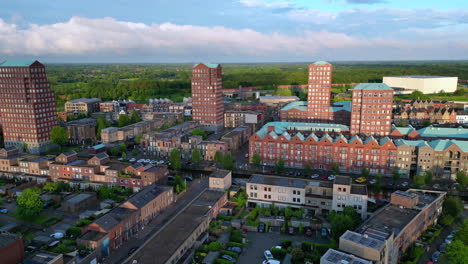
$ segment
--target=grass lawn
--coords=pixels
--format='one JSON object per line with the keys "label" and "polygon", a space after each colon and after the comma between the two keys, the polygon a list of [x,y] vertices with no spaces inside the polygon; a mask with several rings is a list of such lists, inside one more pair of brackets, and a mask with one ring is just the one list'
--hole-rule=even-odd
{"label": "grass lawn", "polygon": [[16,213],[9,213],[9,215],[18,219],[42,225],[46,223],[48,221],[52,219],[52,217],[42,215],[31,217],[24,217],[15,212]]}

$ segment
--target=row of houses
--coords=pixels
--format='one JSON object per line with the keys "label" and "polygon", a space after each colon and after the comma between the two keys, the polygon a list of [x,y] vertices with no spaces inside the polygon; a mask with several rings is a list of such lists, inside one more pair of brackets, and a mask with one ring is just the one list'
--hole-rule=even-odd
{"label": "row of houses", "polygon": [[[457,110],[449,108],[432,108],[426,109],[422,108],[418,109],[415,108],[411,109],[398,109],[394,111],[393,116],[393,122],[396,124],[404,123],[405,125],[409,124],[415,126],[422,126],[428,122],[432,124],[434,123],[445,124],[455,124],[459,118],[458,115]],[[464,110],[460,112],[464,114]]]}
{"label": "row of houses", "polygon": [[[468,134],[464,128],[438,128],[428,127],[417,131],[411,128],[397,128],[389,135],[395,138],[385,137],[378,138],[370,137],[351,136],[347,133],[348,127],[343,125],[281,122],[273,122],[266,125],[250,137],[249,144],[250,160],[255,154],[260,155],[263,165],[275,165],[281,158],[288,167],[303,168],[307,165],[313,168],[331,170],[333,166],[338,166],[341,172],[360,173],[364,167],[372,174],[391,175],[396,169],[404,177],[428,171],[433,171],[436,177],[454,180],[459,171],[468,172],[468,141],[465,141]],[[436,139],[443,135],[458,139]],[[433,138],[433,140],[429,141],[414,138]],[[413,139],[403,139],[408,137]]]}
{"label": "row of houses", "polygon": [[106,128],[101,130],[101,141],[105,144],[120,141],[124,141],[136,137],[137,135],[147,133],[155,130],[163,126],[163,125],[172,123],[176,121],[174,117],[170,118],[171,117],[166,117],[166,119],[155,119],[142,121],[137,123],[126,126],[121,128],[113,127]]}
{"label": "row of houses", "polygon": [[396,264],[403,254],[421,235],[430,226],[437,224],[438,218],[442,213],[442,206],[446,193],[442,192],[411,189],[405,192],[403,191],[397,191],[392,194],[390,203],[375,213],[354,231],[348,230],[340,237],[338,250],[330,249],[322,256],[320,262],[321,264],[348,263],[352,263],[369,264],[373,263],[386,264]]}
{"label": "row of houses", "polygon": [[133,164],[121,162],[111,161],[108,155],[104,152],[99,153],[88,159],[79,159],[77,153],[73,151],[65,152],[55,157],[49,156],[35,156],[24,154],[20,154],[16,148],[5,148],[0,150],[0,171],[7,177],[34,180],[40,183],[48,181],[64,181],[68,182],[72,185],[78,185],[82,188],[104,185],[109,186],[119,186],[130,188],[134,191],[139,191],[144,187],[156,183],[165,183],[169,174],[166,166],[162,165],[145,165],[138,163]]}

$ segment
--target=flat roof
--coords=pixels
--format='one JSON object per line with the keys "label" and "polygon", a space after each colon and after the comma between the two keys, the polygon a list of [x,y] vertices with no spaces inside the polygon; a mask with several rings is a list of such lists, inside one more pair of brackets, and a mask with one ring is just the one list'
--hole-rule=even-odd
{"label": "flat roof", "polygon": [[369,228],[373,228],[395,234],[395,238],[399,234],[412,219],[417,216],[420,211],[415,209],[401,208],[397,205],[389,204],[379,211],[366,221],[363,225],[363,230]]}
{"label": "flat roof", "polygon": [[4,61],[4,62],[0,64],[0,67],[28,67],[30,66],[35,62],[37,61],[33,60],[21,61],[17,60],[19,61]]}
{"label": "flat roof", "polygon": [[374,262],[367,260],[363,259],[355,256],[351,254],[348,254],[344,252],[336,250],[330,248],[330,249],[326,250],[328,251],[321,257],[320,262],[322,264],[371,264]]}
{"label": "flat roof", "polygon": [[352,181],[351,177],[347,176],[336,176],[335,181],[334,179],[334,184],[345,185],[351,185]]}
{"label": "flat roof", "polygon": [[360,83],[352,88],[351,90],[393,90],[393,88],[389,87],[387,84],[383,83]]}
{"label": "flat roof", "polygon": [[362,184],[352,184],[351,187],[351,191],[350,189],[351,194],[366,195],[367,195],[367,186]]}
{"label": "flat roof", "polygon": [[369,236],[365,234],[361,234],[348,230],[340,237],[340,240],[346,240],[366,247],[375,250],[379,250],[384,247],[385,243],[383,240],[380,240]]}
{"label": "flat roof", "polygon": [[405,76],[386,76],[383,78],[410,78],[423,79],[440,78],[457,78],[459,77],[449,76],[434,76],[416,75],[407,75]]}
{"label": "flat roof", "polygon": [[166,263],[167,260],[173,256],[175,252],[207,218],[212,206],[224,195],[224,192],[206,190],[202,195],[184,210],[171,222],[155,236],[132,257],[130,259],[129,263],[133,263],[131,261],[136,260],[140,263],[146,263],[161,264]]}
{"label": "flat roof", "polygon": [[0,233],[0,248],[4,247],[17,240],[21,238],[21,237],[15,234],[9,233]]}
{"label": "flat roof", "polygon": [[34,254],[34,255],[28,258],[23,262],[26,264],[47,264],[51,261],[61,256],[63,257],[63,255],[59,253],[57,253],[46,251],[41,251]]}
{"label": "flat roof", "polygon": [[93,197],[95,195],[88,193],[81,193],[74,196],[69,199],[66,200],[67,203],[76,204],[77,204],[86,200]]}
{"label": "flat roof", "polygon": [[214,170],[211,174],[210,177],[221,178],[223,178],[227,176],[227,175],[231,173],[231,171],[227,170],[219,169]]}
{"label": "flat roof", "polygon": [[296,188],[305,188],[305,186],[309,184],[309,182],[304,180],[291,178],[274,176],[262,175],[256,174],[252,176],[251,176],[248,182],[252,184],[259,184],[270,185],[287,187]]}
{"label": "flat roof", "polygon": [[98,241],[107,235],[107,233],[100,232],[93,230],[88,230],[88,231],[83,234],[83,235],[78,238],[82,240],[93,241]]}

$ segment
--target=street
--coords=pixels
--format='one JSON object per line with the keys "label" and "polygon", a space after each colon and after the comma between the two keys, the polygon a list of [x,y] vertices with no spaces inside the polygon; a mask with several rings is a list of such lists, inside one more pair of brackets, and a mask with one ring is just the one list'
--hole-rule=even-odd
{"label": "street", "polygon": [[190,185],[189,189],[178,197],[176,202],[169,206],[146,226],[139,231],[137,235],[124,242],[122,246],[117,249],[110,252],[110,256],[102,262],[111,264],[118,263],[122,263],[128,256],[128,251],[132,248],[137,247],[141,247],[147,239],[149,239],[152,235],[163,227],[179,213],[183,208],[189,204],[201,193],[208,187],[208,179],[196,179]]}

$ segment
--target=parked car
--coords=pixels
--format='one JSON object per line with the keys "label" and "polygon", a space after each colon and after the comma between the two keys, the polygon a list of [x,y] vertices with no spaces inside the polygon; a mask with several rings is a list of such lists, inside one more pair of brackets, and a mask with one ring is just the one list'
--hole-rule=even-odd
{"label": "parked car", "polygon": [[132,158],[128,161],[131,162],[135,162],[137,160],[134,158]]}
{"label": "parked car", "polygon": [[336,179],[336,176],[334,175],[330,175],[329,177],[328,175],[328,180],[332,181]]}
{"label": "parked car", "polygon": [[387,185],[390,186],[394,186],[395,184],[395,182],[393,181],[389,181]]}
{"label": "parked car", "polygon": [[328,233],[327,234],[327,229],[323,227],[321,229],[321,236],[323,237],[327,237]]}
{"label": "parked car", "polygon": [[0,211],[0,213],[6,214],[10,211],[9,210],[5,208],[1,208]]}
{"label": "parked car", "polygon": [[265,260],[261,263],[264,264],[280,264],[281,262],[277,260],[271,259],[267,260]]}
{"label": "parked car", "polygon": [[225,254],[226,255],[222,255],[221,258],[232,262],[236,262],[236,259],[233,257],[229,255]]}
{"label": "parked car", "polygon": [[248,158],[249,156],[249,154],[247,152],[245,155],[245,158]]}
{"label": "parked car", "polygon": [[240,254],[242,251],[243,250],[239,247],[228,247],[227,250],[233,252]]}
{"label": "parked car", "polygon": [[193,181],[193,177],[189,176],[187,176],[184,178],[188,181]]}
{"label": "parked car", "polygon": [[258,232],[265,232],[265,224],[263,223],[259,223],[258,230]]}
{"label": "parked car", "polygon": [[456,190],[459,184],[457,183],[453,183],[455,184],[452,184],[450,188],[453,190]]}
{"label": "parked car", "polygon": [[377,182],[376,179],[372,179],[368,182],[371,184],[375,184]]}
{"label": "parked car", "polygon": [[329,179],[327,178],[329,177],[325,175],[321,177],[320,178],[320,179],[325,180]]}
{"label": "parked car", "polygon": [[294,234],[294,227],[290,226],[289,225],[288,232],[291,236],[292,235]]}
{"label": "parked car", "polygon": [[318,174],[314,174],[310,177],[313,179],[319,178],[319,175]]}
{"label": "parked car", "polygon": [[132,247],[134,248],[130,248],[130,250],[128,252],[128,256],[132,255],[138,248],[139,247]]}
{"label": "parked car", "polygon": [[363,183],[367,181],[368,180],[364,177],[360,177],[356,179],[355,182],[359,183]]}
{"label": "parked car", "polygon": [[432,254],[431,259],[433,262],[438,262],[439,258],[441,253],[438,251],[436,251]]}
{"label": "parked car", "polygon": [[49,247],[54,247],[60,243],[60,241],[58,240],[56,240],[48,244]]}
{"label": "parked car", "polygon": [[273,256],[270,250],[266,250],[265,249],[264,254],[266,260],[273,259]]}
{"label": "parked car", "polygon": [[435,184],[431,187],[434,189],[439,189],[440,187],[440,185],[439,184]]}
{"label": "parked car", "polygon": [[310,228],[306,228],[305,231],[306,236],[310,236],[309,237],[313,235],[312,229]]}
{"label": "parked car", "polygon": [[59,239],[64,237],[64,234],[61,232],[57,232],[50,235],[50,237],[52,237],[56,239]]}
{"label": "parked car", "polygon": [[444,243],[439,246],[439,251],[442,253],[446,253],[447,246],[448,245]]}

